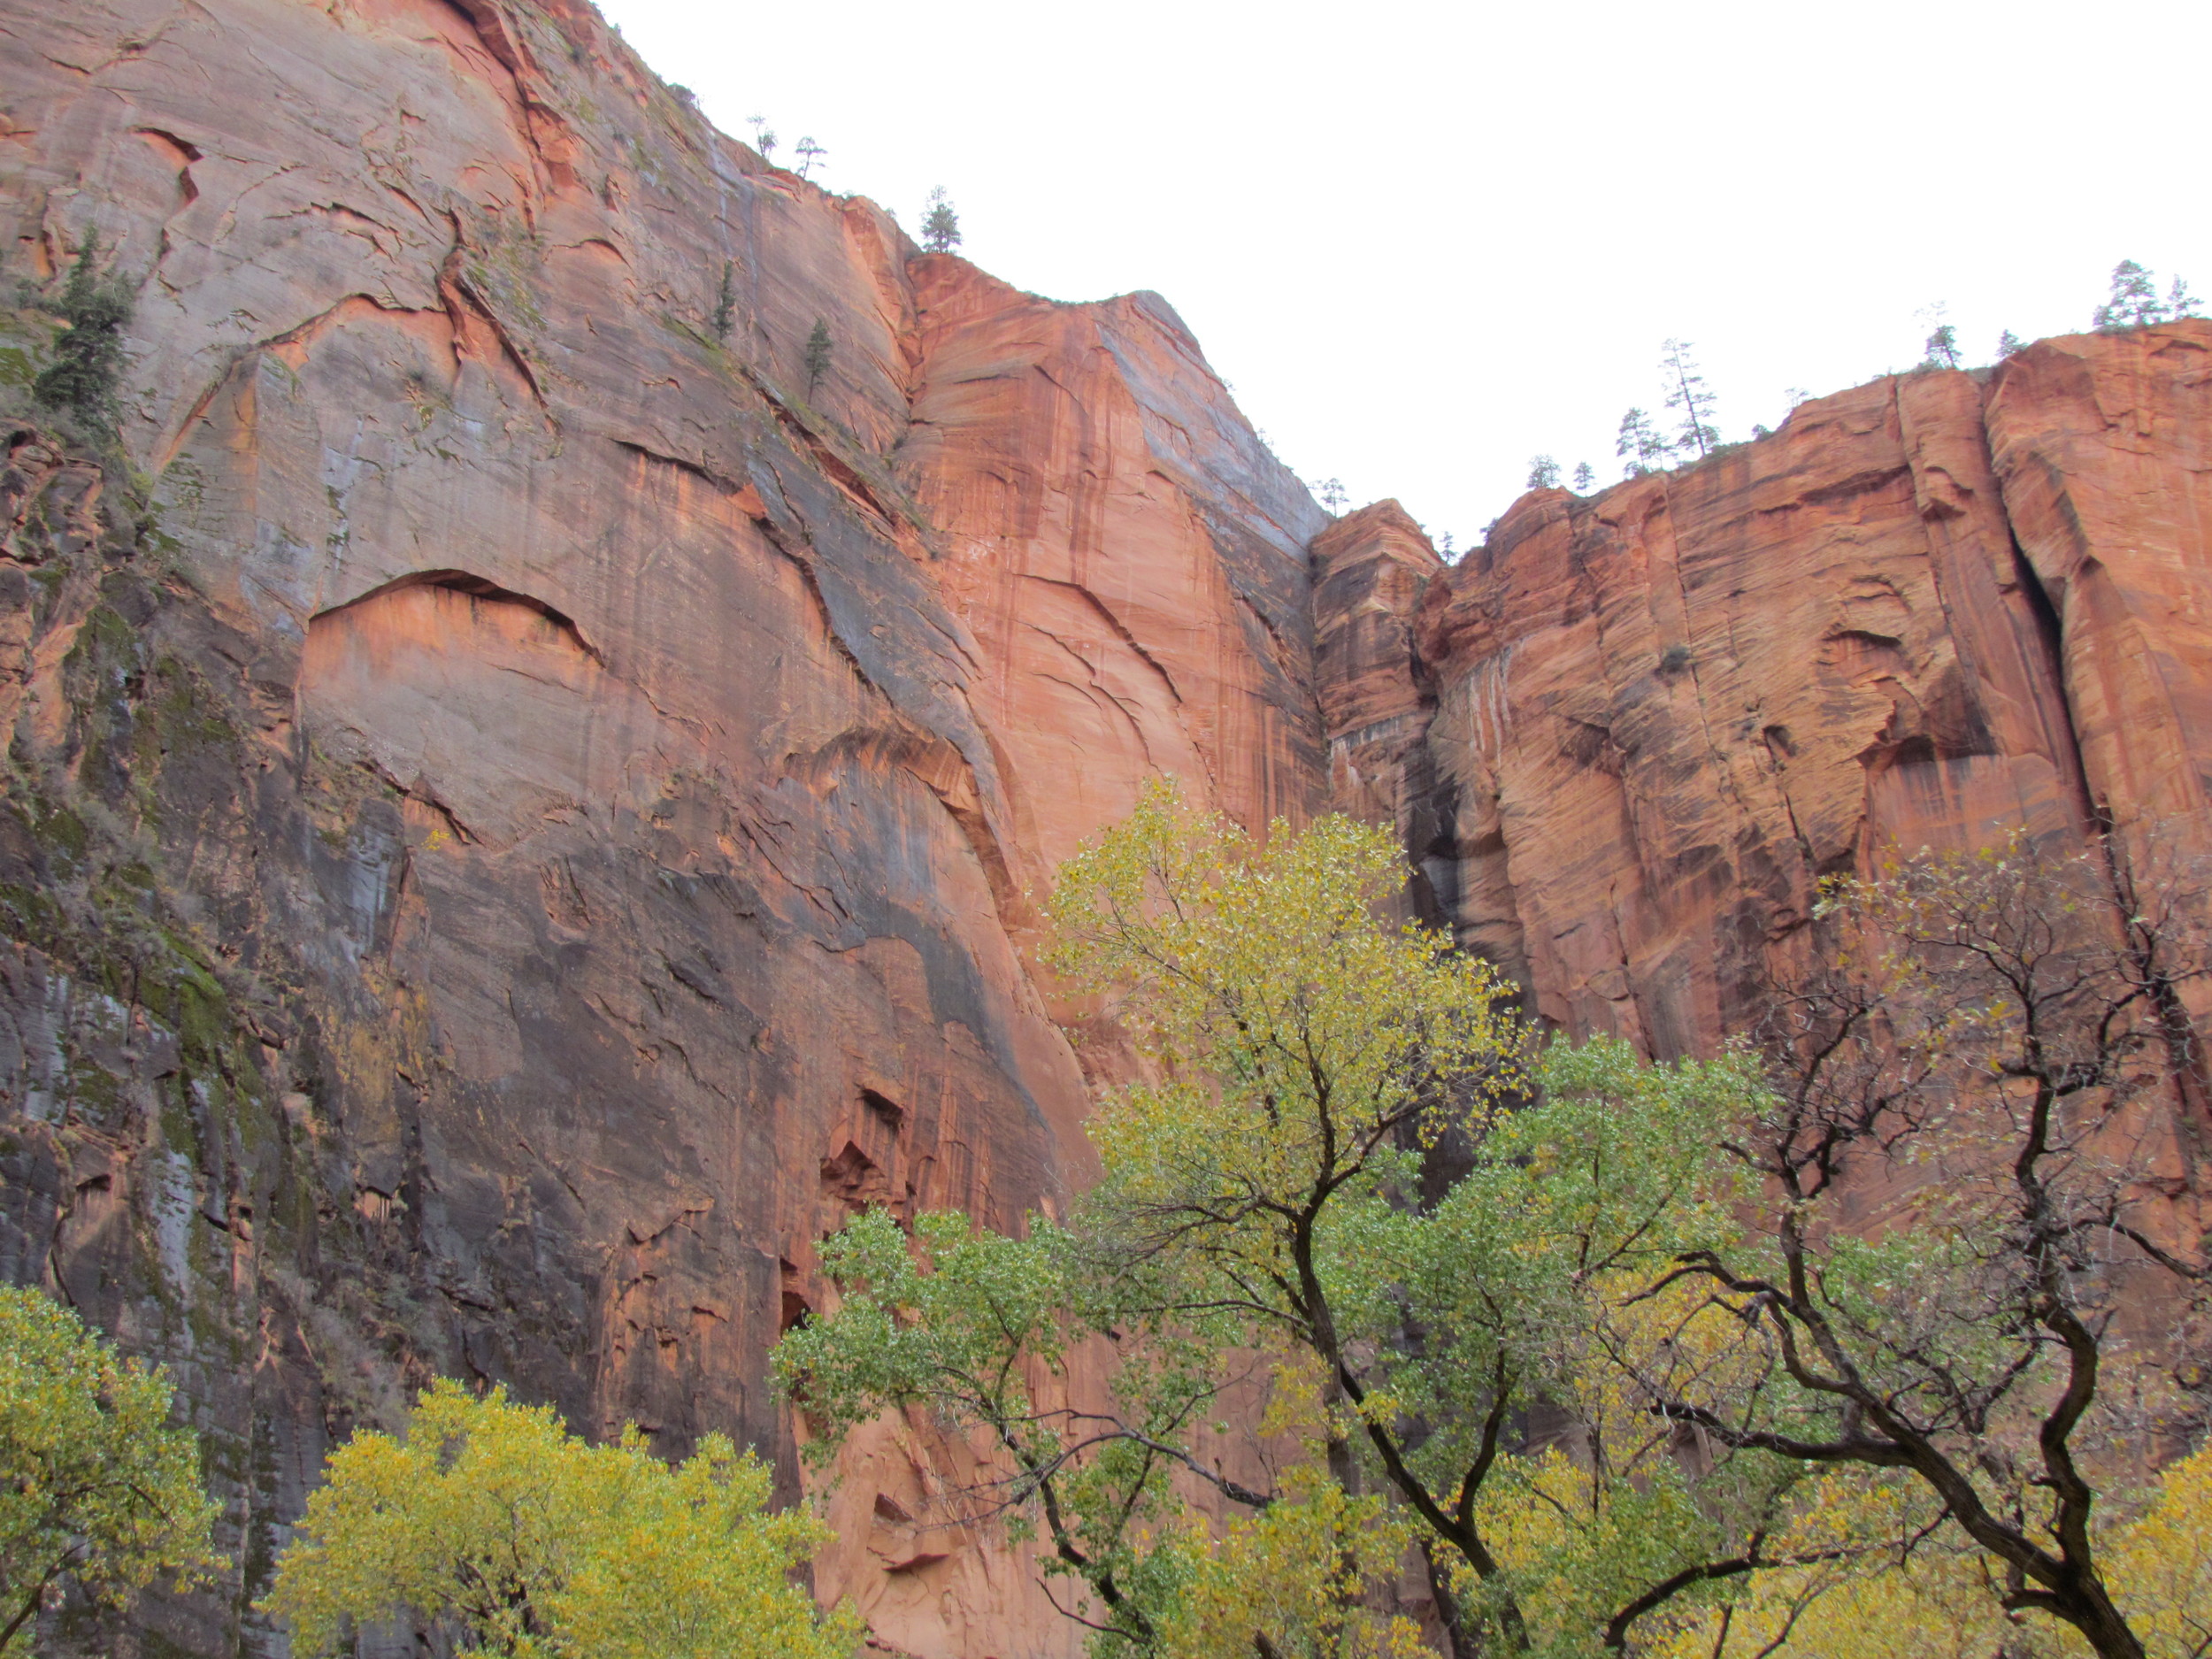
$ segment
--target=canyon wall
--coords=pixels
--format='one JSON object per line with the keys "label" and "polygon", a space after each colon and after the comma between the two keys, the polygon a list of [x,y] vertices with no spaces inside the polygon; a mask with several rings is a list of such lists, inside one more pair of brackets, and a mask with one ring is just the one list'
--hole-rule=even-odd
{"label": "canyon wall", "polygon": [[[9,947],[0,956],[0,1270],[42,1283],[178,1378],[218,1474],[234,1568],[212,1594],[150,1601],[126,1628],[73,1609],[56,1640],[87,1653],[281,1651],[251,1601],[327,1447],[436,1372],[503,1381],[594,1433],[636,1419],[672,1451],[718,1428],[775,1455],[795,1492],[790,1425],[765,1385],[768,1348],[819,1295],[813,1241],[866,1204],[957,1206],[1008,1228],[1085,1179],[1084,1076],[1023,958],[1031,887],[1163,768],[1246,819],[1309,813],[1321,792],[1303,549],[1326,518],[1250,432],[1173,311],[1151,295],[1069,307],[1019,295],[717,134],[585,9],[437,0],[6,5],[0,203],[10,279],[48,284],[89,234],[137,290],[114,465],[27,419],[9,426],[0,684],[13,747],[0,846]],[[883,1425],[846,1459],[818,1587],[855,1597],[887,1647],[935,1654],[1078,1652],[1021,1563],[975,1532],[932,1525],[942,1448],[919,1425]],[[5,313],[14,409],[54,326],[35,306]],[[818,319],[833,343],[818,378],[803,361]]]}
{"label": "canyon wall", "polygon": [[1453,918],[1463,941],[1511,967],[1544,1017],[1575,1033],[1617,1033],[1662,1056],[1705,1050],[1747,1023],[1768,972],[1787,966],[1823,874],[1871,868],[1884,855],[1990,844],[2018,826],[2062,846],[2108,822],[2139,864],[2208,855],[2205,584],[2212,570],[2212,324],[2193,321],[2128,334],[2046,340],[1988,371],[1899,376],[1801,405],[1772,436],[1582,499],[1555,489],[1524,496],[1463,565],[1425,588],[1411,624],[1434,703],[1426,741],[1440,810],[1455,819]]}
{"label": "canyon wall", "polygon": [[[861,1207],[955,1205],[1007,1227],[1085,1181],[1087,1075],[1123,1064],[1114,1041],[1028,964],[1050,870],[1162,772],[1252,826],[1335,808],[1398,825],[1415,867],[1408,904],[1507,965],[1546,1018],[1679,1054],[1742,1026],[1766,966],[1795,948],[1818,876],[1901,848],[2170,823],[2193,849],[2204,831],[2212,326],[2046,342],[1991,373],[1893,379],[1802,406],[1772,438],[1587,498],[1538,491],[1451,570],[1394,503],[1330,520],[1254,434],[1171,308],[1148,293],[1075,306],[1019,293],[718,134],[580,4],[502,0],[84,0],[63,9],[0,0],[0,237],[14,299],[0,310],[0,709],[10,739],[0,864],[0,1273],[46,1286],[177,1378],[222,1498],[231,1569],[211,1593],[150,1599],[126,1622],[69,1608],[49,1634],[66,1653],[281,1654],[253,1601],[329,1445],[439,1373],[505,1383],[595,1434],[635,1419],[672,1452],[713,1428],[761,1447],[795,1496],[795,1425],[766,1387],[769,1346],[821,1298],[814,1243]],[[879,1424],[841,1463],[817,1589],[858,1604],[883,1650],[965,1656],[1079,1653],[1019,1554],[933,1502],[968,1454],[919,1423]],[[39,302],[89,234],[137,291],[113,452],[27,396],[56,324]]]}

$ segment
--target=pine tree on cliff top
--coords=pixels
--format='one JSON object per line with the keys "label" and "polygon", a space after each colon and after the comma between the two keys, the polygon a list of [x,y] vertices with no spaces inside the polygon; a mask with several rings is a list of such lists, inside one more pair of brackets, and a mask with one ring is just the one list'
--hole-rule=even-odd
{"label": "pine tree on cliff top", "polygon": [[1690,355],[1691,342],[1671,339],[1664,342],[1661,368],[1667,389],[1664,405],[1678,413],[1679,428],[1672,448],[1686,457],[1693,450],[1701,459],[1718,443],[1718,434],[1709,421],[1717,402]]}
{"label": "pine tree on cliff top", "polygon": [[949,252],[959,246],[963,239],[956,214],[942,186],[933,188],[923,226],[924,245],[928,251],[938,253]]}
{"label": "pine tree on cliff top", "polygon": [[1924,341],[1923,359],[1917,366],[1921,369],[1956,369],[1962,366],[1957,346],[1957,330],[1947,320],[1947,303],[1938,302],[1916,313],[1916,319],[1931,329]]}
{"label": "pine tree on cliff top", "polygon": [[1671,457],[1670,447],[1643,410],[1632,407],[1624,415],[1617,434],[1617,454],[1626,458],[1624,477],[1634,478],[1651,471]]}
{"label": "pine tree on cliff top", "polygon": [[1525,488],[1531,490],[1541,488],[1557,488],[1560,483],[1561,471],[1556,461],[1549,456],[1540,454],[1532,457],[1528,477]]}
{"label": "pine tree on cliff top", "polygon": [[2113,270],[2109,298],[2095,311],[2092,322],[2098,332],[2110,333],[2163,320],[2164,309],[2159,301],[2151,272],[2133,260],[2124,260]]}

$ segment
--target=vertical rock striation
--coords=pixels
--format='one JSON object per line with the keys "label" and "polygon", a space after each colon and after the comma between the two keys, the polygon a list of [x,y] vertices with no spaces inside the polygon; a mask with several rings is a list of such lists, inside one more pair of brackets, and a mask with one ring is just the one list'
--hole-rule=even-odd
{"label": "vertical rock striation", "polygon": [[2212,849],[2212,325],[2187,322],[2116,337],[2074,337],[2041,342],[2001,365],[1986,398],[1988,443],[2020,554],[2046,597],[2085,778],[2099,810],[2131,832],[2154,823],[2197,855]]}
{"label": "vertical rock striation", "polygon": [[1305,546],[1328,519],[1237,413],[1182,322],[1158,296],[1141,292],[1095,305],[1063,305],[1018,292],[949,255],[914,261],[921,373],[899,465],[941,538],[937,585],[976,644],[977,701],[999,743],[1025,880],[1041,883],[1098,826],[1125,815],[1145,778],[1168,772],[1187,779],[1200,798],[1256,825],[1313,811],[1322,752],[1313,711],[1313,649]]}
{"label": "vertical rock striation", "polygon": [[[349,0],[334,6],[6,5],[0,214],[12,275],[48,281],[94,232],[137,291],[115,467],[12,421],[0,584],[0,681],[15,757],[0,824],[8,949],[0,963],[0,1261],[176,1371],[220,1476],[234,1570],[214,1594],[149,1602],[127,1627],[73,1609],[55,1638],[68,1651],[280,1652],[251,1603],[327,1445],[435,1372],[504,1381],[595,1433],[635,1418],[672,1451],[717,1428],[791,1462],[792,1424],[766,1386],[768,1348],[818,1299],[814,1241],[864,1206],[953,1205],[1007,1228],[1084,1179],[1084,1078],[1019,950],[1029,887],[1164,769],[1251,819],[1310,812],[1320,795],[1304,548],[1325,518],[1253,435],[1175,316],[1154,296],[1056,307],[917,249],[872,204],[827,196],[717,133],[578,4]],[[847,1459],[822,1589],[855,1596],[889,1646],[932,1654],[1078,1651],[1024,1566],[936,1501],[964,1449],[887,1424]],[[34,308],[4,315],[15,409],[53,325]],[[818,379],[803,364],[818,320],[834,343]]]}
{"label": "vertical rock striation", "polygon": [[1428,747],[1457,825],[1458,926],[1467,942],[1512,965],[1546,1018],[1576,1033],[1616,1032],[1663,1056],[1705,1050],[1755,1018],[1759,985],[1796,947],[1821,875],[1870,866],[1884,851],[1984,845],[2021,825],[2039,837],[2076,838],[2100,819],[2202,849],[2207,657],[2196,599],[2212,571],[2204,455],[2212,439],[2212,325],[2191,322],[2127,334],[2047,341],[1979,377],[1941,372],[1890,379],[1801,406],[1778,434],[1679,472],[1639,478],[1588,500],[1545,490],[1517,503],[1480,550],[1426,592],[1416,620],[1418,651],[1438,689]]}

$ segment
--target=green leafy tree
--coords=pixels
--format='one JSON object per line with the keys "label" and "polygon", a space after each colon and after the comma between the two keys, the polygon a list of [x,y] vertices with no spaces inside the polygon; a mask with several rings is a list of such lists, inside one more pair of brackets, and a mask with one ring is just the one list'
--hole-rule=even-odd
{"label": "green leafy tree", "polygon": [[2164,307],[2170,319],[2176,320],[2186,318],[2196,318],[2201,315],[2201,302],[2191,292],[2183,278],[2177,276],[2170,284]]}
{"label": "green leafy tree", "polygon": [[1586,460],[1578,463],[1572,477],[1573,488],[1578,494],[1587,494],[1594,486],[1595,479],[1594,471]]}
{"label": "green leafy tree", "polygon": [[833,340],[825,319],[818,318],[807,342],[804,356],[804,365],[808,378],[808,396],[811,398],[822,375],[829,368],[833,350]]}
{"label": "green leafy tree", "polygon": [[811,136],[802,136],[795,148],[795,153],[800,158],[798,174],[803,180],[810,178],[811,167],[818,163],[828,153],[826,148],[818,144]]}
{"label": "green leafy tree", "polygon": [[[1156,1079],[1113,1091],[1090,1125],[1103,1174],[1063,1228],[1034,1217],[1020,1240],[978,1233],[959,1215],[921,1217],[910,1240],[887,1212],[870,1212],[823,1248],[840,1306],[786,1336],[775,1363],[827,1455],[853,1427],[891,1405],[988,1431],[1008,1460],[1003,1480],[972,1495],[1043,1529],[1048,1573],[1073,1578],[1105,1651],[1210,1651],[1190,1625],[1229,1618],[1225,1640],[1245,1653],[1363,1653],[1390,1635],[1361,1617],[1409,1544],[1426,1563],[1458,1653],[1579,1654],[1663,1608],[1802,1554],[1771,1545],[1805,1471],[1725,1452],[1694,1467],[1678,1455],[1676,1426],[1617,1386],[1626,1361],[1666,1348],[1668,1323],[1620,1305],[1682,1254],[1732,1238],[1733,1174],[1709,1150],[1760,1087],[1744,1062],[1646,1068],[1621,1044],[1558,1049],[1544,1061],[1539,1102],[1521,1106],[1524,1038],[1494,975],[1435,931],[1378,919],[1403,876],[1393,838],[1336,818],[1256,841],[1156,790],[1130,819],[1063,868],[1050,906],[1057,970],[1110,1002]],[[1304,1455],[1267,1476],[1233,1477],[1198,1435],[1225,1389],[1266,1379],[1275,1425],[1294,1425]],[[1237,1517],[1214,1546],[1194,1544],[1171,1478],[1211,1486]],[[1110,1354],[1110,1403],[1069,1405],[1064,1374],[1079,1346]],[[1516,1425],[1567,1411],[1581,1455],[1526,1442]],[[1440,1148],[1463,1173],[1431,1202],[1419,1202]],[[1205,1563],[1249,1560],[1225,1580]]]}
{"label": "green leafy tree", "polygon": [[1348,499],[1348,494],[1340,479],[1333,477],[1320,482],[1316,488],[1316,494],[1325,509],[1333,514],[1340,514]]}
{"label": "green leafy tree", "polygon": [[111,426],[116,417],[116,391],[123,364],[122,333],[134,309],[128,288],[112,275],[103,277],[97,263],[99,250],[96,235],[88,231],[55,309],[69,325],[55,341],[53,360],[34,380],[33,394],[40,403],[68,411],[96,426]]}
{"label": "green leafy tree", "polygon": [[1691,342],[1671,339],[1664,342],[1661,370],[1665,388],[1665,407],[1677,412],[1678,426],[1671,448],[1685,457],[1694,452],[1701,459],[1718,443],[1717,430],[1709,423],[1717,401],[1690,355]]}
{"label": "green leafy tree", "polygon": [[767,126],[766,118],[759,114],[745,118],[754,132],[754,146],[765,162],[772,162],[772,155],[779,143],[778,135]]}
{"label": "green leafy tree", "polygon": [[771,1471],[720,1435],[705,1436],[695,1455],[673,1468],[656,1458],[633,1427],[615,1443],[594,1447],[567,1433],[551,1409],[515,1405],[497,1387],[480,1399],[445,1379],[419,1396],[403,1438],[365,1431],[336,1450],[279,1566],[265,1608],[289,1624],[296,1655],[350,1652],[350,1626],[410,1617],[439,1626],[465,1659],[847,1659],[861,1632],[847,1611],[823,1617],[789,1573],[827,1539],[820,1525],[801,1512],[768,1513]]}
{"label": "green leafy tree", "polygon": [[963,239],[957,216],[943,187],[940,186],[931,191],[923,224],[924,244],[927,251],[940,253],[951,251],[959,246]]}
{"label": "green leafy tree", "polygon": [[121,1358],[72,1312],[32,1288],[0,1285],[0,1651],[35,1619],[45,1598],[69,1579],[94,1600],[118,1606],[165,1574],[186,1588],[219,1562],[210,1543],[217,1507],[202,1490],[196,1439],[189,1430],[171,1425],[172,1389],[163,1374]]}
{"label": "green leafy tree", "polygon": [[1626,458],[1624,476],[1633,478],[1646,474],[1671,460],[1672,450],[1644,410],[1632,407],[1624,414],[1620,424],[1617,442],[1617,454]]}
{"label": "green leafy tree", "polygon": [[1555,488],[1559,487],[1561,473],[1560,467],[1555,459],[1548,455],[1538,455],[1532,458],[1527,480],[1525,488],[1528,489]]}

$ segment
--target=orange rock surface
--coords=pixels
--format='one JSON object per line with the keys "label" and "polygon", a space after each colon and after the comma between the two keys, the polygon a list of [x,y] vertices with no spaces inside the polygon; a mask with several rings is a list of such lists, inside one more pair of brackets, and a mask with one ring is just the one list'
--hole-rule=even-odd
{"label": "orange rock surface", "polygon": [[1412,626],[1423,596],[1446,569],[1419,527],[1395,502],[1386,499],[1333,522],[1311,544],[1317,680],[1328,749],[1331,810],[1397,827],[1412,865],[1408,909],[1424,921],[1446,926],[1455,918],[1461,864],[1456,817],[1435,772],[1436,751],[1428,740],[1435,705],[1433,680],[1417,650]]}
{"label": "orange rock surface", "polygon": [[[638,1419],[672,1451],[715,1428],[774,1455],[794,1494],[793,1424],[764,1371],[779,1330],[822,1301],[814,1241],[865,1204],[957,1206],[999,1227],[1062,1202],[1088,1169],[1085,1080],[1021,955],[1030,888],[1162,771],[1248,820],[1310,813],[1322,792],[1304,546],[1326,518],[1250,431],[1181,324],[1156,296],[1054,306],[916,247],[872,204],[826,195],[715,132],[581,5],[356,0],[323,11],[219,0],[187,16],[96,0],[80,7],[8,7],[0,224],[21,273],[50,278],[90,231],[139,287],[120,435],[152,491],[141,538],[89,516],[97,472],[30,442],[7,486],[19,527],[0,587],[0,703],[36,777],[0,827],[17,885],[60,894],[95,926],[102,871],[150,856],[187,968],[142,961],[138,978],[218,972],[242,1048],[179,1057],[169,1002],[111,1005],[83,978],[83,935],[22,924],[0,1008],[11,1036],[0,1259],[61,1286],[133,1348],[178,1365],[226,1469],[234,1525],[284,1524],[333,1440],[434,1372],[501,1379],[595,1433]],[[845,1458],[818,1588],[853,1598],[888,1647],[929,1655],[1079,1653],[1081,1640],[995,1532],[950,1522],[942,1488],[968,1452],[885,1424]],[[236,1580],[143,1615],[188,1653],[267,1640]],[[49,810],[83,802],[116,841],[55,852]],[[179,1087],[221,1102],[188,1140],[163,1102]],[[128,1064],[94,1040],[113,1017],[148,1025]],[[93,1067],[114,1110],[53,1109]],[[51,325],[12,311],[8,344],[42,351]],[[803,364],[818,320],[834,343],[818,380]],[[181,1216],[223,1239],[219,1272]]]}
{"label": "orange rock surface", "polygon": [[1314,713],[1306,545],[1327,518],[1236,412],[1179,319],[1157,296],[1140,293],[1096,305],[1066,306],[1019,293],[949,256],[926,256],[914,263],[921,374],[900,469],[942,537],[933,574],[978,647],[977,702],[1000,748],[1025,879],[1040,883],[1097,827],[1126,814],[1145,779],[1165,772],[1185,779],[1195,796],[1256,826],[1279,816],[1299,821],[1315,809],[1322,747]]}
{"label": "orange rock surface", "polygon": [[2050,602],[2081,764],[2092,797],[2125,829],[2139,833],[2146,824],[2199,857],[2212,846],[2212,324],[2193,320],[2119,336],[2075,336],[2040,342],[1999,367],[1987,396],[1988,442],[2015,537]]}
{"label": "orange rock surface", "polygon": [[2047,341],[1982,378],[1946,372],[1890,379],[1800,406],[1778,434],[1688,469],[1632,480],[1586,501],[1553,490],[1524,497],[1476,555],[1427,592],[1418,620],[1419,649],[1439,689],[1429,746],[1459,825],[1458,925],[1465,940],[1513,966],[1545,1016],[1575,1032],[1617,1032],[1663,1055],[1706,1049],[1752,1014],[1761,974],[1795,936],[1822,873],[1869,866],[1884,851],[1985,844],[2021,823],[2039,836],[2073,837],[2100,811],[2127,827],[2194,814],[2176,833],[2201,841],[2207,641],[2195,618],[2211,567],[2204,460],[2212,429],[2206,371],[2212,325],[2186,323],[2143,333]]}

